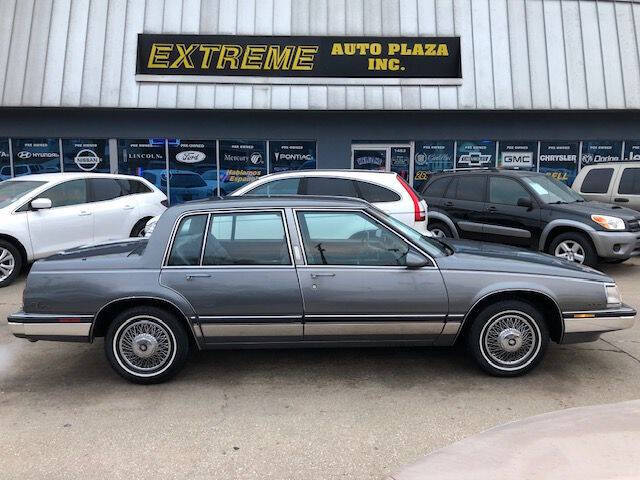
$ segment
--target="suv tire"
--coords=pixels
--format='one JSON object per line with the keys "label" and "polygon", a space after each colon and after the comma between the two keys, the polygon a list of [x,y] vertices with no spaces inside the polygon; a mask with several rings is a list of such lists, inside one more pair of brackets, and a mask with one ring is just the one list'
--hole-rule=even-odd
{"label": "suv tire", "polygon": [[586,234],[579,232],[567,232],[554,237],[551,242],[548,249],[548,253],[557,257],[566,259],[578,263],[593,267],[597,264],[598,257],[594,247],[591,241]]}
{"label": "suv tire", "polygon": [[478,365],[485,371],[493,376],[508,377],[519,376],[531,370],[542,360],[549,342],[548,328],[540,311],[527,302],[516,300],[509,300],[495,303],[486,307],[476,316],[466,337],[468,348]]}
{"label": "suv tire", "polygon": [[436,221],[428,224],[427,228],[435,237],[454,238],[454,236],[449,226],[442,222]]}
{"label": "suv tire", "polygon": [[105,353],[113,369],[124,378],[132,382],[142,384],[151,384],[163,382],[172,377],[182,369],[188,357],[189,347],[188,335],[183,326],[171,313],[159,308],[147,306],[142,306],[129,309],[123,312],[116,317],[109,327],[105,339]]}
{"label": "suv tire", "polygon": [[22,270],[23,262],[22,256],[14,244],[5,240],[0,240],[0,288],[7,286],[13,283]]}

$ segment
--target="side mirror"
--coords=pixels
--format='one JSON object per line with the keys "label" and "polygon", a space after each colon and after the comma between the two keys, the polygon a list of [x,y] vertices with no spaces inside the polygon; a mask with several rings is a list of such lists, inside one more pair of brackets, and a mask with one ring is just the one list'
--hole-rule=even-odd
{"label": "side mirror", "polygon": [[517,200],[517,206],[524,207],[531,209],[533,208],[533,204],[530,198],[522,197]]}
{"label": "side mirror", "polygon": [[31,203],[31,205],[32,209],[37,210],[48,209],[52,208],[52,201],[48,198],[35,198]]}
{"label": "side mirror", "polygon": [[412,249],[407,253],[406,258],[406,267],[409,269],[416,269],[421,268],[430,264],[429,260],[422,254]]}

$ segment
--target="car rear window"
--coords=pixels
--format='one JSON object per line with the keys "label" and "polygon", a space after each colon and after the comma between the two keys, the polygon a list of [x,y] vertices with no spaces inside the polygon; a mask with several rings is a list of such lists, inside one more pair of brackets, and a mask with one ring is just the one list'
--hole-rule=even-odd
{"label": "car rear window", "polygon": [[589,171],[584,178],[581,188],[581,193],[593,193],[602,194],[607,193],[611,179],[613,175],[613,168],[597,168]]}
{"label": "car rear window", "polygon": [[320,177],[309,177],[306,181],[305,195],[335,196],[339,196],[357,198],[358,194],[356,190],[354,181],[347,179]]}
{"label": "car rear window", "polygon": [[456,197],[459,200],[483,202],[485,198],[486,184],[486,175],[468,175],[466,176],[459,177],[458,181]]}
{"label": "car rear window", "polygon": [[425,196],[440,198],[440,197],[444,197],[447,187],[451,181],[451,177],[447,177],[441,178],[435,180],[431,183],[426,185],[421,193]]}
{"label": "car rear window", "polygon": [[122,194],[125,195],[137,194],[144,193],[148,193],[152,191],[150,188],[141,182],[136,180],[124,179],[117,179],[117,181],[120,185],[122,190]]}
{"label": "car rear window", "polygon": [[360,198],[372,203],[394,202],[402,199],[396,192],[382,186],[362,181],[355,181],[360,194]]}
{"label": "car rear window", "polygon": [[640,168],[625,168],[622,175],[618,189],[618,194],[640,195]]}

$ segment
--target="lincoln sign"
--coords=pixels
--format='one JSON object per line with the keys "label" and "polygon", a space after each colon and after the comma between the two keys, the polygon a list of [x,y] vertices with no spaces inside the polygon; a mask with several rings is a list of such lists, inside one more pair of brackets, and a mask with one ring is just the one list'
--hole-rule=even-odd
{"label": "lincoln sign", "polygon": [[282,84],[324,84],[347,85],[354,84],[393,85],[461,84],[460,37],[360,37],[268,36],[138,34],[136,80],[141,81]]}

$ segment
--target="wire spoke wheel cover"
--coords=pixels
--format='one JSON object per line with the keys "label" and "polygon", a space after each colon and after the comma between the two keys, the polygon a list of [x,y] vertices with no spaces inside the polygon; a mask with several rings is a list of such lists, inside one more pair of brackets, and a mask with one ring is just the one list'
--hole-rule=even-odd
{"label": "wire spoke wheel cover", "polygon": [[485,324],[480,336],[480,348],[483,355],[488,362],[496,368],[509,371],[518,370],[527,366],[536,356],[540,348],[540,331],[535,321],[526,313],[514,310],[502,312],[495,315]]}
{"label": "wire spoke wheel cover", "polygon": [[584,249],[581,244],[573,240],[565,240],[558,244],[553,254],[557,257],[563,258],[570,261],[582,264],[585,260],[586,256]]}
{"label": "wire spoke wheel cover", "polygon": [[0,281],[3,281],[9,277],[13,272],[15,268],[15,259],[12,253],[7,249],[0,247]]}
{"label": "wire spoke wheel cover", "polygon": [[176,341],[172,331],[163,321],[158,318],[150,316],[137,316],[127,320],[118,329],[113,339],[113,350],[119,365],[133,375],[142,376],[152,376],[160,374],[170,366],[176,354]]}

